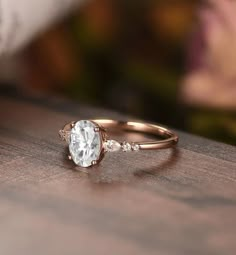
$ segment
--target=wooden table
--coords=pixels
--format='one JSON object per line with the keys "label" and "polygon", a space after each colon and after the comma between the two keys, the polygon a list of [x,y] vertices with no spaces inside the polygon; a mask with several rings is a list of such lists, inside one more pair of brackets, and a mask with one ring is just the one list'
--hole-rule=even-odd
{"label": "wooden table", "polygon": [[180,142],[177,150],[170,150],[130,153],[116,153],[107,155],[100,166],[91,169],[88,174],[80,171],[66,157],[65,145],[58,139],[58,131],[64,123],[73,120],[97,117],[122,118],[119,114],[101,109],[94,109],[60,99],[43,98],[26,98],[4,94],[0,98],[0,254],[5,255],[80,254],[116,255],[173,254],[210,254],[219,255],[236,254],[236,148],[180,132]]}

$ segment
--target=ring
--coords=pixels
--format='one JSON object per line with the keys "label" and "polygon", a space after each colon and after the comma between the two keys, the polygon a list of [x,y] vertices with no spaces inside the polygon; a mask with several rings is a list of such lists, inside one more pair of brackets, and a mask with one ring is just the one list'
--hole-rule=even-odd
{"label": "ring", "polygon": [[[60,138],[68,144],[70,154],[68,158],[74,161],[75,164],[82,167],[89,167],[99,163],[107,152],[111,152],[124,151],[124,152],[146,150],[155,150],[169,148],[177,144],[178,140],[178,136],[171,131],[163,127],[157,125],[139,122],[125,121],[120,121],[105,119],[98,119],[94,120],[85,120],[73,121],[65,125],[63,129],[59,131]],[[121,142],[109,139],[107,132],[112,130],[125,131],[132,131],[157,136],[162,138],[162,140],[147,141],[141,142],[129,142],[125,141]]]}

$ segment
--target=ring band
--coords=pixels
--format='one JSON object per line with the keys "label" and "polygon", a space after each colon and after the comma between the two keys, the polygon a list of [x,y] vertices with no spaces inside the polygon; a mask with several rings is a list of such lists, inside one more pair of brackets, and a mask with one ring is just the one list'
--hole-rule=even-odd
{"label": "ring band", "polygon": [[[76,165],[83,167],[87,167],[98,164],[103,158],[106,152],[111,152],[122,151],[126,152],[131,151],[164,149],[169,148],[177,144],[178,140],[178,136],[173,132],[163,127],[153,124],[139,122],[125,121],[119,121],[107,119],[97,119],[93,120],[87,120],[73,121],[65,125],[63,129],[59,131],[59,135],[62,140],[68,142],[70,154],[68,157],[73,160]],[[111,140],[106,133],[113,130],[124,131],[132,131],[142,133],[144,134],[157,136],[162,138],[162,140],[158,140],[139,142],[125,142],[127,141],[120,142],[115,140]]]}

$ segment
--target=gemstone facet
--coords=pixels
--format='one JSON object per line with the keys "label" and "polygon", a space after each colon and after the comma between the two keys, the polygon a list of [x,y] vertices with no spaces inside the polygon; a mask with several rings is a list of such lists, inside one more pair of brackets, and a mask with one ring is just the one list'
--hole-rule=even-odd
{"label": "gemstone facet", "polygon": [[76,122],[71,130],[69,148],[70,153],[72,158],[75,163],[76,164],[83,167],[88,167],[94,164],[93,163],[93,162],[98,161],[100,157],[102,148],[102,137],[101,133],[96,131],[97,126],[94,122],[87,120],[81,120],[77,122]]}

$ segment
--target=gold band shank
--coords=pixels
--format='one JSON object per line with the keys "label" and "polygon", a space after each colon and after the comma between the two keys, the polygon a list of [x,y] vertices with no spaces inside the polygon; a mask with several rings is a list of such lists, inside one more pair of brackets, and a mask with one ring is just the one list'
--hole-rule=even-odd
{"label": "gold band shank", "polygon": [[127,122],[123,121],[119,121],[107,119],[94,119],[96,120],[92,120],[95,122],[106,129],[113,129],[127,131],[133,131],[142,133],[147,134],[155,135],[164,138],[163,140],[152,141],[144,142],[136,142],[139,146],[141,150],[150,150],[163,149],[171,147],[177,144],[178,140],[178,136],[173,132],[163,127],[153,124],[144,123],[140,122],[133,122],[129,121]]}

